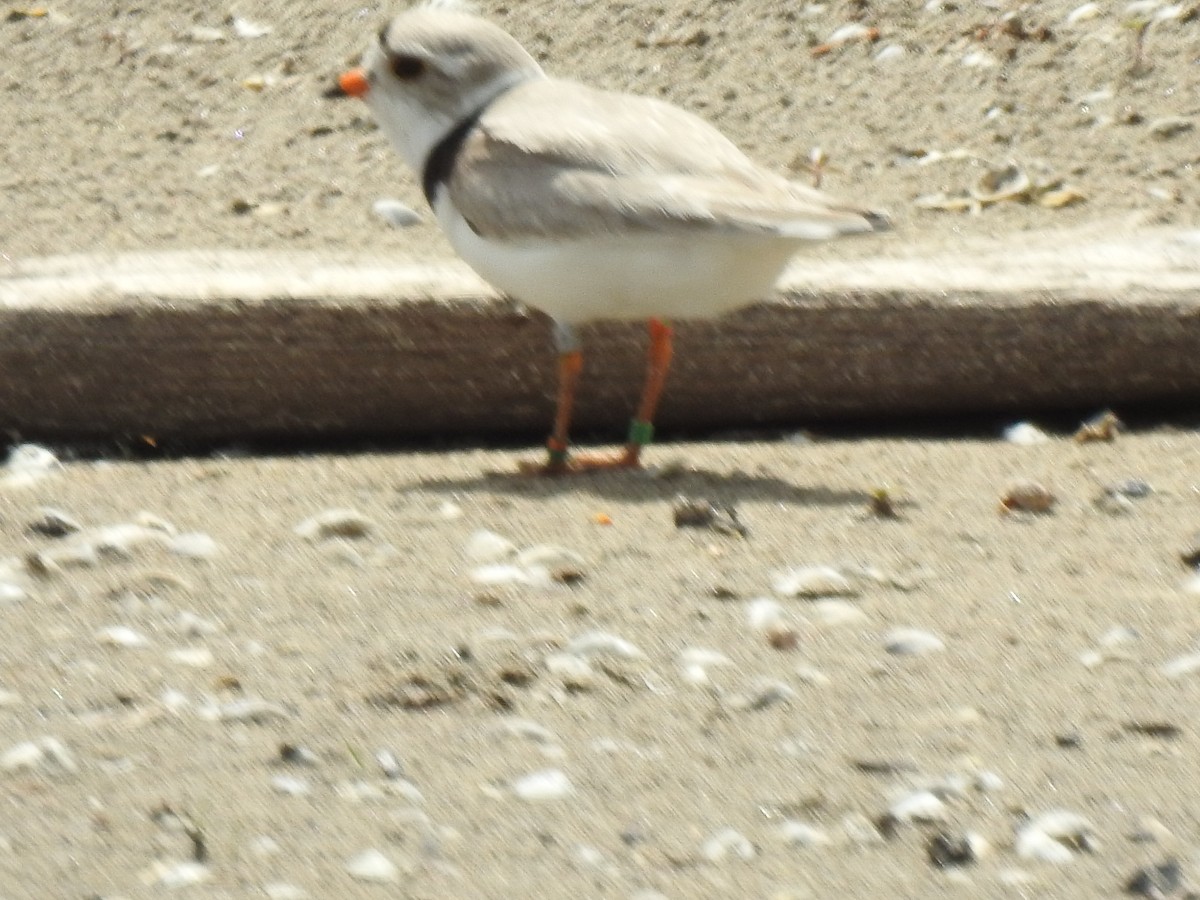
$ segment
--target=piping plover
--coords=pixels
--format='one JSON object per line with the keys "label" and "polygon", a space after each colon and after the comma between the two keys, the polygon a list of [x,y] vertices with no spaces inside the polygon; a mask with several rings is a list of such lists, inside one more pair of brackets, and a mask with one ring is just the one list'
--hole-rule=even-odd
{"label": "piping plover", "polygon": [[[515,39],[490,22],[462,11],[428,6],[401,13],[379,31],[358,67],[340,77],[342,92],[365,99],[391,143],[420,180],[426,197],[448,239],[464,260],[496,288],[553,317],[559,358],[559,388],[548,462],[539,470],[551,473],[604,466],[635,467],[653,432],[652,423],[672,354],[670,318],[713,317],[766,296],[793,253],[806,242],[886,229],[884,216],[848,205],[758,166],[710,124],[671,104],[549,77]],[[568,428],[583,356],[573,326],[596,319],[649,319],[650,343],[646,383],[623,453],[609,460],[568,460]]]}

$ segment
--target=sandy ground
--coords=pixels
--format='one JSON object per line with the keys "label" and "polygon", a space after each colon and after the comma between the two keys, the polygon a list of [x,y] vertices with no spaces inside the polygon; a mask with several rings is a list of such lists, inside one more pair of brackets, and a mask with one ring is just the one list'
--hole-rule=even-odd
{"label": "sandy ground", "polygon": [[[4,646],[0,661],[0,897],[507,896],[720,897],[1115,896],[1141,866],[1178,860],[1184,883],[1196,884],[1198,843],[1196,587],[1181,559],[1197,529],[1200,436],[1165,427],[1100,443],[933,439],[734,442],[653,447],[654,472],[548,482],[513,477],[518,454],[494,451],[198,458],[156,462],[71,461],[30,485],[0,488]],[[1193,4],[1101,4],[1066,21],[1078,4],[671,2],[480,3],[559,75],[670,98],[711,118],[763,163],[798,173],[815,145],[829,153],[828,189],[891,210],[898,227],[886,240],[945,240],[1126,217],[1193,223],[1200,219],[1200,19]],[[382,7],[246,2],[232,12],[270,33],[238,38],[222,7],[82,1],[0,21],[4,59],[0,253],[10,258],[83,251],[204,247],[341,248],[424,257],[450,252],[431,225],[389,230],[370,210],[384,196],[421,208],[419,193],[359,105],[320,96],[383,20]],[[917,196],[965,189],[1010,159],[1039,180],[1063,180],[1087,200],[1061,208],[1005,202],[974,216],[917,210]],[[676,528],[671,510],[679,494],[734,506],[749,536]],[[806,565],[834,567],[851,596],[821,600],[787,597],[778,575]],[[1051,514],[999,513],[1001,494],[1018,479],[1040,480],[1059,498]],[[814,57],[811,48],[852,20],[880,29],[881,38]],[[307,517],[342,508],[341,538],[295,534]],[[975,846],[978,857],[944,869],[930,860],[939,840]],[[368,850],[390,861],[377,884],[350,870]],[[1026,827],[1056,809],[1084,818],[1059,817],[1063,844]],[[49,537],[44,506],[59,510],[84,530]],[[483,552],[479,529],[495,531],[527,553]],[[900,518],[871,514],[870,492],[886,486]],[[1183,895],[1168,873],[1159,876],[1165,896]],[[1138,53],[1133,25],[1152,20]]]}

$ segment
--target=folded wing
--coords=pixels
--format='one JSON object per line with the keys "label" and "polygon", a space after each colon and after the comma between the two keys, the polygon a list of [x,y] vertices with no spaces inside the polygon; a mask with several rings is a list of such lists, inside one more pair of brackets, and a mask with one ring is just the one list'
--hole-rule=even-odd
{"label": "folded wing", "polygon": [[514,240],[536,237],[566,238],[599,233],[629,233],[695,229],[699,231],[772,235],[791,240],[817,240],[887,227],[884,219],[760,168],[711,125],[677,107],[653,99],[614,94],[552,79],[537,79],[518,86],[490,106],[464,144],[447,186],[457,209],[481,236]]}

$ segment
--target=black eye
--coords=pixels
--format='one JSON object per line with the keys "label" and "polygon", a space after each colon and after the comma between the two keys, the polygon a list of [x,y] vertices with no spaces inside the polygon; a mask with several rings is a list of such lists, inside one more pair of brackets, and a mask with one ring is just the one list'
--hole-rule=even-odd
{"label": "black eye", "polygon": [[420,76],[425,70],[425,61],[417,57],[406,55],[397,55],[390,58],[390,70],[395,77],[401,80],[411,80]]}

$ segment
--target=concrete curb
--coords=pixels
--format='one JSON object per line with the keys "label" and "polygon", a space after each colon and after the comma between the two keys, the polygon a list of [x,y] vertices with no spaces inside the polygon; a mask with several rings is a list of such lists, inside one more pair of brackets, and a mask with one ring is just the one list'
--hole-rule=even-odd
{"label": "concrete curb", "polygon": [[[0,426],[23,434],[86,436],[138,434],[199,440],[296,435],[420,435],[545,431],[552,411],[554,363],[546,320],[503,300],[460,264],[383,263],[377,259],[250,252],[196,252],[38,258],[0,268]],[[979,412],[1184,401],[1200,397],[1200,228],[1095,229],[1024,235],[997,242],[869,256],[870,242],[851,243],[854,259],[806,259],[785,277],[777,297],[716,322],[679,323],[676,362],[662,407],[661,424],[701,428],[804,423],[828,417]],[[607,428],[620,437],[640,386],[643,340],[640,325],[616,323],[585,328],[586,367],[577,420],[580,428]]]}

